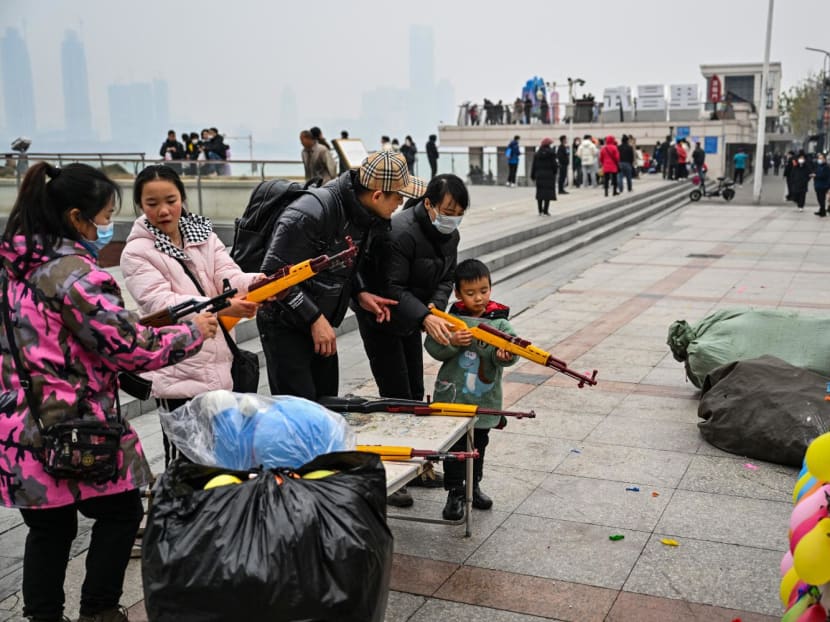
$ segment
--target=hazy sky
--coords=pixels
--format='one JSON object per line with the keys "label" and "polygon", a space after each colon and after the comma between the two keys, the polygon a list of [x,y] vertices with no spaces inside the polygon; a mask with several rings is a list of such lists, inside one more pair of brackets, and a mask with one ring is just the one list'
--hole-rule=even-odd
{"label": "hazy sky", "polygon": [[[165,78],[170,87],[170,117],[223,128],[246,126],[264,132],[275,125],[282,89],[290,84],[297,96],[301,125],[324,124],[327,117],[358,117],[363,92],[379,86],[408,87],[409,25],[431,25],[435,35],[435,80],[448,79],[454,87],[456,100],[514,99],[526,80],[535,75],[561,83],[569,76],[586,79],[585,91],[601,96],[603,87],[660,83],[698,83],[703,87],[699,64],[762,61],[767,5],[765,0],[628,1],[610,0],[542,0],[453,2],[449,0],[420,0],[415,2],[316,0],[309,2],[255,2],[251,0],[140,0],[0,0],[0,30],[12,25],[23,30],[33,65],[37,123],[43,130],[63,127],[60,46],[67,28],[79,30],[87,56],[93,126],[106,133],[108,113],[107,84]],[[785,89],[822,66],[823,55],[803,50],[805,45],[830,48],[830,42],[821,38],[819,24],[830,24],[830,0],[777,0],[774,18],[771,60],[782,62]],[[329,128],[327,135],[336,135],[338,128]]]}

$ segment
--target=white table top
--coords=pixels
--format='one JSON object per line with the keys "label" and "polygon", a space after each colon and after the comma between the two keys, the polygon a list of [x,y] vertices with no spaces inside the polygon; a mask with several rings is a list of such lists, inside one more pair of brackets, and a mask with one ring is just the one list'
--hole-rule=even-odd
{"label": "white table top", "polygon": [[[362,445],[386,445],[403,446],[440,452],[448,450],[464,433],[469,426],[474,424],[474,418],[466,417],[432,416],[420,416],[380,412],[371,414],[353,413],[343,414],[356,434],[356,443]],[[425,460],[419,458],[406,461],[383,461],[387,478],[387,491],[391,494],[406,484],[423,471]]]}

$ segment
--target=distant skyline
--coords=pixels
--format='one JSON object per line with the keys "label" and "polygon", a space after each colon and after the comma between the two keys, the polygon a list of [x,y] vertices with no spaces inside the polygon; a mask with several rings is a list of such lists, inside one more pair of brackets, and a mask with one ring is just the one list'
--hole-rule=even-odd
{"label": "distant skyline", "polygon": [[[4,97],[0,99],[0,147],[28,129],[8,127],[11,116],[37,127],[40,146],[61,137],[70,118],[69,136],[84,135],[88,107],[91,135],[104,142],[124,132],[112,131],[131,118],[144,151],[153,154],[164,139],[166,121],[178,133],[213,126],[230,135],[253,134],[255,146],[285,142],[287,152],[299,151],[296,135],[304,126],[319,125],[330,139],[345,128],[374,148],[381,133],[400,137],[411,133],[420,146],[439,123],[454,123],[458,104],[467,100],[513,100],[527,79],[537,76],[558,84],[564,102],[567,76],[586,79],[582,92],[601,97],[604,88],[645,84],[704,84],[699,64],[762,61],[767,2],[760,0],[701,0],[681,11],[672,2],[633,6],[609,0],[582,3],[530,0],[515,6],[488,0],[471,5],[424,0],[401,17],[400,7],[372,0],[358,0],[348,5],[332,0],[317,0],[312,14],[294,6],[244,0],[232,3],[204,0],[197,5],[146,0],[139,5],[99,0],[4,0],[0,5],[0,28]],[[802,0],[792,4],[778,0],[775,11],[771,60],[782,62],[784,90],[822,68],[823,55],[804,50],[804,46],[829,47],[804,24],[830,22],[830,1]],[[120,86],[167,84],[168,100],[130,107],[130,118],[113,110],[109,95]],[[21,61],[9,64],[4,60],[11,47]],[[31,82],[27,85],[26,62],[31,66]],[[152,127],[131,115],[152,119]],[[6,37],[8,27],[21,35]],[[84,57],[86,74],[79,68]]]}

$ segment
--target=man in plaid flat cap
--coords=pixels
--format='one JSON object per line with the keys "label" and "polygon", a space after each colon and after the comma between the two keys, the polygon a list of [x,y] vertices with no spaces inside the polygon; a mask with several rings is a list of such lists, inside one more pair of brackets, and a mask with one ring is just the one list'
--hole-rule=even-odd
{"label": "man in plaid flat cap", "polygon": [[333,255],[347,247],[345,239],[348,235],[360,249],[356,261],[350,266],[326,270],[292,289],[282,300],[261,305],[257,320],[267,364],[270,389],[273,394],[290,394],[316,401],[318,397],[338,395],[339,375],[335,329],[342,321],[351,299],[380,322],[389,321],[390,307],[398,302],[368,292],[359,274],[360,262],[373,237],[389,230],[391,216],[405,198],[421,198],[427,183],[409,174],[404,156],[383,150],[368,157],[357,170],[348,170],[321,188],[311,190],[286,207],[274,227],[261,271],[269,274],[286,265],[295,264],[322,254]]}

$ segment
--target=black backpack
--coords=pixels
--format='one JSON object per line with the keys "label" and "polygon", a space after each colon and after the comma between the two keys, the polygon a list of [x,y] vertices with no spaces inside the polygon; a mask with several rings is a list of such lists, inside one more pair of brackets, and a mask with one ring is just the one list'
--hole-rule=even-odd
{"label": "black backpack", "polygon": [[304,185],[284,179],[262,181],[253,191],[243,214],[240,218],[235,219],[235,228],[231,256],[244,272],[260,272],[270,239],[277,220],[286,207],[302,195],[310,192],[307,188],[319,186],[319,179],[313,179]]}

